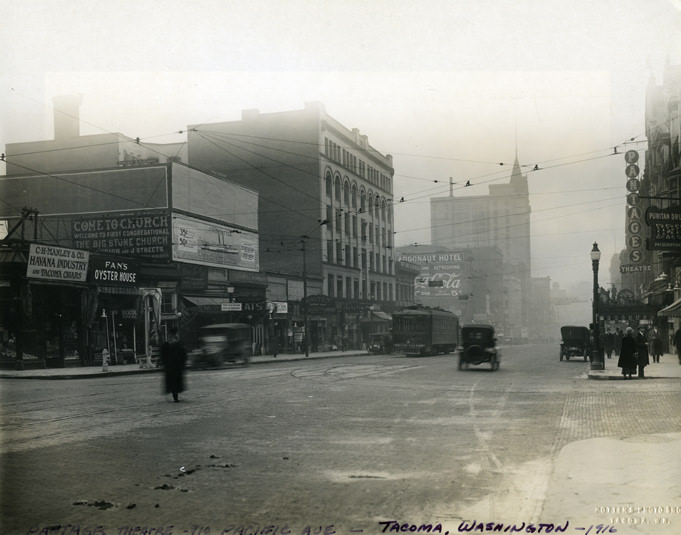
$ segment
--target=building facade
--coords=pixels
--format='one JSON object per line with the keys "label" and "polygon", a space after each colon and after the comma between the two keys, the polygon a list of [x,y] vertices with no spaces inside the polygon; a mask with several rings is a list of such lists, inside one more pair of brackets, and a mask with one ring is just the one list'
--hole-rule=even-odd
{"label": "building facade", "polygon": [[304,295],[294,304],[288,334],[306,322],[312,349],[329,347],[344,339],[349,347],[364,343],[361,325],[370,308],[390,313],[397,299],[396,267],[393,246],[394,225],[392,201],[394,173],[391,156],[382,154],[370,145],[367,137],[355,129],[350,130],[328,115],[320,103],[308,103],[303,109],[276,113],[261,113],[256,110],[243,110],[241,120],[192,126],[188,127],[188,162],[214,176],[223,176],[258,192],[260,201],[259,222],[262,269],[271,281],[278,281],[278,299],[284,299],[283,288],[290,289],[290,281],[303,282]]}
{"label": "building facade", "polygon": [[[194,346],[199,325],[221,321],[248,321],[254,328],[254,341],[262,340],[266,305],[266,279],[260,274],[257,223],[258,194],[175,162],[145,166],[3,177],[0,181],[0,194],[5,201],[0,209],[0,216],[12,230],[2,239],[0,273],[5,284],[0,288],[2,300],[13,305],[18,318],[8,314],[1,317],[3,334],[14,337],[19,361],[25,354],[62,367],[68,359],[80,364],[94,364],[105,347],[114,363],[150,353],[167,335],[168,329],[178,327],[190,349]],[[29,198],[33,207],[29,218],[19,207]]]}
{"label": "building facade", "polygon": [[531,299],[531,279],[530,206],[527,176],[522,174],[520,165],[516,156],[509,183],[489,185],[489,195],[455,196],[450,188],[450,196],[431,199],[431,244],[454,250],[462,249],[497,248],[501,254],[501,263],[488,265],[478,276],[485,276],[500,269],[503,274],[506,308],[502,318],[504,334],[516,340],[527,339],[531,328],[529,314]]}

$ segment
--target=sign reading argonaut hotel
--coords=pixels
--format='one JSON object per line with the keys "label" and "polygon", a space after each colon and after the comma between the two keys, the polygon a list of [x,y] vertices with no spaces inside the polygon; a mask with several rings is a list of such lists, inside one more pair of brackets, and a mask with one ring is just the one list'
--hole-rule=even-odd
{"label": "sign reading argonaut hotel", "polygon": [[26,276],[29,278],[58,281],[79,282],[86,281],[88,269],[89,253],[84,251],[48,245],[30,244]]}
{"label": "sign reading argonaut hotel", "polygon": [[137,256],[168,260],[171,254],[170,219],[168,212],[145,213],[137,212],[135,213],[100,215],[102,216],[75,219],[72,223],[74,245],[79,248],[117,255],[130,256]]}

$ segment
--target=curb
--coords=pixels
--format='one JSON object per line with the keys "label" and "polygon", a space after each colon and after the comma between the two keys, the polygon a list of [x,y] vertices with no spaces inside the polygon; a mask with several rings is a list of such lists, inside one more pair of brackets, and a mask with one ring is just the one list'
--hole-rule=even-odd
{"label": "curb", "polygon": [[[162,367],[152,368],[142,368],[130,370],[116,371],[109,367],[109,371],[105,372],[92,370],[92,373],[84,373],[76,374],[67,372],[60,374],[31,374],[21,375],[0,373],[0,379],[60,380],[87,379],[156,373],[162,372]],[[357,357],[369,355],[367,351],[361,352],[342,352],[326,354],[311,355],[307,357],[303,355],[297,355],[290,357],[285,357],[280,360],[273,357],[259,360],[251,360],[249,365],[259,365],[280,362],[288,362],[306,360],[314,360],[336,358],[340,356],[345,357]],[[187,367],[186,372],[217,370],[226,370],[230,367],[196,369]],[[242,365],[237,368],[245,368]]]}

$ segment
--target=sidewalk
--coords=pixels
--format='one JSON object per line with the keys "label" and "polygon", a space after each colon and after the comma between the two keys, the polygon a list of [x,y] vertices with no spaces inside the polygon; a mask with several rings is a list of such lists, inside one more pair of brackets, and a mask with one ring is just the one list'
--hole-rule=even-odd
{"label": "sidewalk", "polygon": [[[632,376],[632,380],[636,380],[681,378],[681,365],[679,365],[679,360],[676,354],[666,353],[660,357],[660,363],[653,363],[651,358],[651,363],[645,367],[645,379],[640,379],[636,376]],[[613,354],[611,359],[605,358],[605,370],[590,370],[588,373],[588,379],[605,380],[624,380],[621,372],[621,368],[617,367],[618,357]]]}
{"label": "sidewalk", "polygon": [[[94,366],[63,368],[53,368],[22,370],[0,370],[0,378],[25,379],[75,379],[117,376],[160,372],[162,368],[141,368],[139,364],[126,364],[122,365],[110,365],[105,373],[102,369],[102,365]],[[276,358],[271,355],[252,356],[250,361],[251,365],[273,362],[303,360],[340,357],[356,357],[369,355],[366,350],[347,350],[349,351],[311,352],[307,358],[303,353],[289,354],[278,354]],[[243,364],[227,364],[221,369],[242,368]]]}

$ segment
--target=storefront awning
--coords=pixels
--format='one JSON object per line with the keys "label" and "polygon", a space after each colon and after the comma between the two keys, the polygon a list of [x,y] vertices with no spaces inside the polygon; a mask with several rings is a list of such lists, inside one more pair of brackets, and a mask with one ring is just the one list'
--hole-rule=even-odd
{"label": "storefront awning", "polygon": [[184,299],[190,303],[195,306],[215,306],[220,307],[223,302],[227,302],[229,299],[212,297],[198,296],[183,296]]}
{"label": "storefront awning", "polygon": [[681,299],[678,299],[671,304],[657,312],[657,316],[681,317]]}

